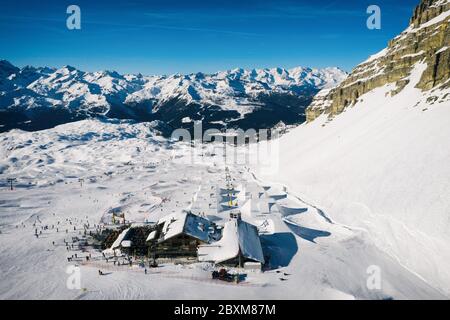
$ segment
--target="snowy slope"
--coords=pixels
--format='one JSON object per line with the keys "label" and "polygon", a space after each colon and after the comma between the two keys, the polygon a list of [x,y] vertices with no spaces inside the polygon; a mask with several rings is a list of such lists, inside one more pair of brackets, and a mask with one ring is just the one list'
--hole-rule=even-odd
{"label": "snowy slope", "polygon": [[[425,93],[415,87],[427,65],[417,62],[409,78],[409,83],[398,95],[391,97],[388,93],[396,86],[392,84],[376,89],[360,97],[359,102],[332,120],[323,115],[311,123],[301,125],[280,139],[280,153],[272,155],[280,158],[279,171],[272,175],[261,174],[266,181],[273,181],[283,184],[292,192],[320,208],[335,222],[360,230],[381,250],[436,288],[450,295],[450,238],[448,232],[450,228],[450,167],[448,163],[450,156],[449,124],[450,112],[449,89],[436,88]],[[430,104],[429,96],[437,96],[436,103]]]}
{"label": "snowy slope", "polygon": [[[347,79],[334,89],[321,91],[307,110],[308,121],[281,138],[279,152],[271,154],[280,160],[278,171],[267,173],[260,169],[258,174],[263,180],[278,183],[287,188],[290,192],[318,210],[331,225],[326,230],[333,236],[342,236],[340,226],[353,233],[345,242],[355,248],[374,248],[392,260],[448,297],[450,293],[450,238],[448,232],[450,228],[450,168],[448,164],[450,157],[449,123],[450,115],[449,59],[448,50],[450,0],[423,0],[415,9],[408,28],[389,43],[387,48],[372,56],[354,69]],[[384,276],[383,290],[391,288],[386,275],[393,272],[395,265],[384,265],[373,255],[364,264],[378,266]],[[356,257],[342,252],[338,255],[347,266],[364,259],[362,253]],[[295,219],[302,226],[317,229],[317,222]]]}
{"label": "snowy slope", "polygon": [[[101,175],[118,166],[123,166],[130,161],[147,163],[152,160],[147,158],[145,154],[149,147],[152,152],[158,150],[165,140],[159,137],[153,127],[155,123],[143,123],[137,124],[132,122],[111,120],[107,121],[89,120],[84,120],[56,127],[51,130],[32,132],[27,132],[19,130],[13,130],[0,136],[0,175],[18,178],[23,185],[31,184],[43,186],[59,182],[68,177]],[[6,183],[3,179],[2,184]]]}
{"label": "snowy slope", "polygon": [[[272,212],[263,212],[253,204],[242,218],[260,228],[267,223],[261,238],[261,244],[270,269],[265,273],[246,272],[245,281],[238,285],[218,282],[211,279],[212,266],[207,263],[193,263],[188,265],[164,264],[155,269],[148,268],[148,275],[137,265],[119,267],[101,260],[101,252],[92,248],[67,250],[64,242],[80,236],[84,224],[96,225],[110,221],[112,212],[124,212],[127,219],[138,223],[155,221],[189,207],[196,214],[203,214],[223,226],[229,221],[229,212],[217,210],[215,204],[219,199],[211,198],[211,191],[220,186],[225,187],[225,166],[221,155],[205,157],[203,162],[195,163],[180,161],[184,157],[190,158],[189,147],[182,144],[170,144],[162,138],[156,137],[147,125],[93,120],[86,120],[59,126],[52,129],[36,132],[12,131],[0,134],[2,176],[17,178],[15,191],[8,190],[6,182],[2,179],[0,186],[0,299],[212,299],[365,299],[446,298],[443,294],[374,245],[370,235],[362,230],[331,223],[314,207],[290,195],[281,202],[291,209],[289,217],[276,211],[276,206],[272,207]],[[257,195],[266,192],[267,196],[258,199],[257,204],[269,201],[279,188],[266,183],[260,184],[240,165],[232,165],[229,171],[237,185],[242,185],[257,200]],[[383,271],[383,290],[370,290],[366,287],[367,267],[372,264],[379,265]],[[81,288],[77,289],[67,287],[67,267],[78,265],[81,271]],[[220,144],[205,146],[209,153],[220,148]],[[92,263],[87,263],[83,257],[92,253]],[[43,232],[38,238],[34,234],[36,229]],[[105,272],[105,276],[98,276],[98,268]],[[67,261],[74,254],[79,255],[75,260]],[[232,254],[235,248],[226,248]]]}

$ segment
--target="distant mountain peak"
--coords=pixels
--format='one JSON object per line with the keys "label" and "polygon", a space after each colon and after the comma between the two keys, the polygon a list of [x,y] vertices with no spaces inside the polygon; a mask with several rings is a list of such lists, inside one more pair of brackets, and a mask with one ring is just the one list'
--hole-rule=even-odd
{"label": "distant mountain peak", "polygon": [[[111,118],[121,118],[134,119],[139,121],[162,120],[174,125],[183,125],[178,120],[187,117],[196,120],[204,120],[206,125],[226,121],[231,125],[250,127],[269,127],[281,121],[289,124],[302,122],[304,118],[304,109],[319,90],[335,86],[347,77],[346,73],[337,68],[325,69],[314,69],[303,67],[290,69],[280,68],[246,70],[242,68],[208,74],[201,72],[183,75],[179,74],[163,76],[122,75],[115,71],[83,72],[69,65],[56,69],[27,67],[20,69],[5,61],[0,66],[0,73],[9,76],[8,81],[0,86],[0,93],[4,93],[0,100],[0,109],[10,114],[9,119],[28,119],[20,123],[30,123],[39,128],[48,127],[39,123],[49,123],[53,116],[58,114],[55,124],[87,117],[104,116]],[[7,127],[16,127],[14,121],[6,119]],[[45,114],[46,120],[41,119]]]}
{"label": "distant mountain peak", "polygon": [[9,61],[5,60],[0,60],[0,76],[1,78],[5,78],[11,75],[20,71],[20,69],[11,64]]}

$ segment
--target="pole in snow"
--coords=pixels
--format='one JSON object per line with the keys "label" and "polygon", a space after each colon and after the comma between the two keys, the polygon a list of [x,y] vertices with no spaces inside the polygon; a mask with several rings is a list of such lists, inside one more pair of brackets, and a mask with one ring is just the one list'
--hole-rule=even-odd
{"label": "pole in snow", "polygon": [[14,190],[13,187],[13,183],[18,179],[14,178],[8,178],[7,180],[10,185],[10,189],[11,191]]}

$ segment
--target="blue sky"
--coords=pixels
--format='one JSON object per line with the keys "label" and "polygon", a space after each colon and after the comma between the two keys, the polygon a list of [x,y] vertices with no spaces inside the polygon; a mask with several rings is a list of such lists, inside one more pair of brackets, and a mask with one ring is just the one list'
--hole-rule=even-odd
{"label": "blue sky", "polygon": [[[151,1],[130,0],[126,1],[90,1],[70,0],[50,1],[46,0],[32,1],[2,1],[0,15],[0,59],[6,59],[19,66],[29,65],[58,67],[69,64],[86,71],[113,70],[123,73],[161,74],[202,72],[212,72],[240,67],[249,68],[309,66],[316,67],[337,66],[349,71],[360,62],[386,46],[387,41],[406,28],[413,9],[420,0],[319,0],[313,1],[293,0],[217,1],[173,0]],[[66,25],[66,7],[71,4],[78,4],[82,10],[81,30],[67,30]],[[382,14],[382,30],[366,29],[367,7],[372,4],[380,6]]]}

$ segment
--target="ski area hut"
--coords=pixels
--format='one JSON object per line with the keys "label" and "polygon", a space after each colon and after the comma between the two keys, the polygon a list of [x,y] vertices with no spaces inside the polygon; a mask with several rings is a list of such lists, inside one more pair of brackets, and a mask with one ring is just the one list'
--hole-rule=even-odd
{"label": "ski area hut", "polygon": [[123,230],[116,238],[112,244],[108,249],[104,250],[104,253],[109,255],[120,254],[124,253],[131,255],[131,254],[136,255],[142,256],[148,254],[148,246],[146,240],[149,234],[152,230],[152,226],[133,226]]}
{"label": "ski area hut", "polygon": [[239,219],[232,219],[225,224],[223,231],[222,238],[215,243],[199,246],[198,253],[198,261],[213,262],[217,264],[237,266],[243,266],[245,262],[257,262],[263,265],[265,261],[257,228],[253,225]]}
{"label": "ski area hut", "polygon": [[120,250],[121,246],[121,244],[126,238],[131,229],[132,228],[129,228],[122,230],[115,239],[111,246],[103,251],[104,254],[111,255],[115,255],[116,251],[116,250]]}
{"label": "ski area hut", "polygon": [[159,220],[156,225],[154,230],[147,236],[147,242],[150,246],[150,250],[156,258],[185,258],[197,256],[197,249],[200,244],[206,244],[218,237],[215,224],[206,219],[189,212],[181,212],[167,215]]}

